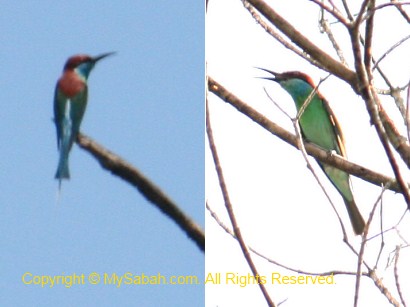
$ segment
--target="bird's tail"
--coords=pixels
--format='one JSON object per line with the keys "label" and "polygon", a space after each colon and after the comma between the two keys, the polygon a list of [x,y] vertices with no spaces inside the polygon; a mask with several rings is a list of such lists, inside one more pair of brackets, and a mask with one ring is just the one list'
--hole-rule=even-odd
{"label": "bird's tail", "polygon": [[361,214],[356,205],[354,200],[350,201],[344,198],[344,200],[349,216],[354,231],[356,235],[359,235],[363,233],[365,225],[365,222]]}
{"label": "bird's tail", "polygon": [[61,188],[61,181],[64,179],[68,179],[70,178],[68,162],[68,151],[63,148],[63,146],[60,150],[60,156],[58,165],[57,170],[55,174],[55,178],[59,180],[59,184]]}

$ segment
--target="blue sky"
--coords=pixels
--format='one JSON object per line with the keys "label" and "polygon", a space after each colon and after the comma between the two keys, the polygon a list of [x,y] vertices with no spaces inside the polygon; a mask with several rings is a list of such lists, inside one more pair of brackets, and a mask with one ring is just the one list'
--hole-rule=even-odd
{"label": "blue sky", "polygon": [[204,302],[204,285],[144,286],[124,285],[118,288],[113,285],[74,285],[70,288],[59,285],[53,287],[23,284],[22,275],[27,272],[36,275],[87,275],[93,272],[123,275],[127,272],[150,275],[196,275],[202,283],[204,279],[204,256],[176,225],[149,203],[132,187],[102,169],[95,159],[75,145],[70,156],[71,181],[63,182],[60,200],[56,202],[57,184],[54,178],[58,157],[52,107],[54,88],[67,57],[77,53],[98,54],[115,50],[118,54],[99,62],[89,77],[89,102],[81,128],[82,132],[130,162],[164,190],[184,211],[203,227],[204,223],[204,144],[203,140],[204,98],[204,10],[202,2],[176,1],[122,1],[117,6],[110,1],[74,1],[66,2],[44,1],[6,1],[2,6],[0,22],[0,39],[2,46],[0,79],[2,108],[0,126],[0,139],[3,145],[0,166],[0,247],[0,306],[27,306],[35,302],[40,306],[199,306]]}

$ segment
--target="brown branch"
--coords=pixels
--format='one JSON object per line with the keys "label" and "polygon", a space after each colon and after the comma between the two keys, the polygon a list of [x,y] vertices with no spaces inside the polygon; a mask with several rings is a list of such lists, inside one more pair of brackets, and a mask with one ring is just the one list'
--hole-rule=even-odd
{"label": "brown branch", "polygon": [[346,60],[343,54],[343,52],[333,33],[331,29],[328,21],[325,17],[324,10],[322,9],[320,14],[319,25],[321,29],[322,32],[326,33],[327,36],[338,56],[342,64],[348,67],[347,61]]}
{"label": "brown branch", "polygon": [[379,110],[380,119],[384,128],[388,138],[392,145],[399,154],[404,163],[410,168],[410,147],[405,137],[400,134],[393,121],[387,114],[382,105],[378,99],[377,94],[373,88],[374,94],[378,102],[377,103]]}
{"label": "brown branch", "polygon": [[388,55],[398,47],[409,39],[410,39],[410,35],[408,35],[401,39],[392,46],[385,52],[383,54],[380,58],[376,61],[375,62],[372,69],[373,70],[378,66],[380,62],[386,58],[387,56]]}
{"label": "brown branch", "polygon": [[[369,83],[372,84],[373,80],[372,69],[371,71],[372,55],[372,43],[373,39],[374,23],[374,14],[372,14],[369,18],[366,23],[365,31],[364,50],[364,64],[366,69],[367,75],[369,79]],[[368,7],[369,10],[373,9],[375,5],[374,0],[370,0]]]}
{"label": "brown branch", "polygon": [[330,7],[326,5],[323,1],[315,0],[311,0],[309,1],[313,2],[317,5],[323,10],[328,12],[329,13],[334,17],[335,17],[337,21],[338,21],[347,27],[349,24],[349,22],[341,13],[335,6]]}
{"label": "brown branch", "polygon": [[369,10],[368,14],[375,14],[376,11],[386,8],[386,7],[395,6],[398,10],[404,19],[409,23],[410,21],[410,19],[406,12],[403,8],[402,6],[409,5],[410,3],[410,2],[400,2],[400,3],[395,0],[391,0],[391,3],[384,3],[380,5],[376,6],[371,10]]}
{"label": "brown branch", "polygon": [[254,277],[258,282],[259,287],[266,301],[270,307],[276,307],[275,303],[272,300],[269,295],[266,288],[262,282],[259,282],[260,276],[258,272],[243,238],[233,210],[232,204],[230,200],[222,169],[213,136],[209,115],[208,103],[206,103],[206,132],[208,136],[209,144],[218,178],[226,209],[230,219],[235,236],[239,244],[243,254],[251,270]]}
{"label": "brown branch", "polygon": [[247,2],[249,1],[243,0],[243,5],[248,11],[257,23],[270,35],[286,48],[290,50],[313,65],[321,67],[319,66],[321,65],[317,62],[306,53],[295,45],[288,41],[277,32],[264,21],[260,14],[256,11],[254,7]]}
{"label": "brown branch", "polygon": [[337,217],[340,224],[343,235],[343,240],[348,243],[348,238],[347,233],[342,220],[330,196],[327,192],[324,186],[315,171],[308,158],[306,150],[303,141],[302,133],[300,129],[299,121],[305,110],[310,103],[313,97],[317,92],[320,86],[330,75],[325,78],[320,80],[320,81],[317,85],[309,95],[299,110],[295,119],[291,119],[296,133],[297,141],[297,147],[302,154],[308,169],[309,169],[323,192],[331,205]]}
{"label": "brown branch", "polygon": [[[362,77],[367,75],[364,70],[364,66],[356,66],[356,70],[357,74],[338,61],[331,57],[320,48],[313,44],[309,39],[304,36],[288,22],[278,14],[262,0],[250,0],[246,2],[251,4],[277,28],[283,33],[296,45],[304,51],[306,55],[302,56],[304,58],[310,57],[309,62],[316,66],[329,72],[340,78],[349,84],[355,92],[362,95],[363,86],[367,86],[362,82],[358,82],[356,75],[360,73]],[[404,162],[410,167],[410,147],[405,138],[401,136],[398,130],[383,108],[381,104],[378,104],[380,120],[385,128],[388,138],[395,149],[400,155]],[[356,33],[359,43],[360,39],[359,27],[365,16],[370,0],[366,0],[362,4],[358,17],[354,22],[344,23],[353,38],[352,33]],[[313,1],[322,8],[333,14],[337,11],[322,4],[318,1]],[[361,54],[360,43],[352,44],[354,54]],[[283,45],[299,54],[294,48],[290,48],[288,43]],[[372,113],[369,113],[373,121]],[[355,57],[355,65],[357,63]],[[269,32],[265,27],[263,28]],[[278,38],[273,36],[281,42]],[[368,79],[366,83],[369,84]]]}
{"label": "brown branch", "polygon": [[[389,182],[389,189],[396,192],[402,192],[396,181],[392,178],[378,173],[359,165],[352,163],[337,155],[330,154],[326,151],[310,143],[305,143],[304,145],[307,153],[320,161],[336,167],[355,176],[378,186],[386,186]],[[242,101],[210,77],[208,77],[208,82],[209,90],[224,101],[230,104],[242,113],[264,128],[268,131],[294,147],[297,148],[297,137],[293,134],[274,123]]]}
{"label": "brown branch", "polygon": [[393,98],[398,109],[402,115],[406,122],[406,109],[404,106],[403,100],[400,94],[400,92],[405,88],[395,87],[394,87],[390,81],[384,73],[379,66],[380,62],[382,61],[393,51],[407,40],[410,39],[410,35],[408,35],[400,40],[400,41],[396,43],[391,47],[376,61],[374,60],[373,66],[372,70],[377,69],[377,70],[389,88],[388,94]]}
{"label": "brown branch", "polygon": [[388,289],[383,284],[381,279],[377,276],[376,271],[372,270],[374,271],[370,271],[369,277],[371,278],[376,286],[379,290],[388,300],[391,304],[397,307],[400,307],[400,303],[396,300]]}
{"label": "brown branch", "polygon": [[407,13],[403,8],[402,5],[405,3],[401,4],[403,3],[398,3],[397,0],[391,0],[391,2],[396,3],[397,3],[397,8],[400,13],[405,20],[409,23],[410,23],[410,17]]}
{"label": "brown branch", "polygon": [[407,95],[406,112],[406,118],[407,134],[409,141],[410,139],[410,80],[407,86]]}
{"label": "brown branch", "polygon": [[[368,246],[366,245],[368,238],[368,232],[372,221],[376,211],[377,205],[382,202],[382,197],[385,191],[385,187],[383,187],[382,191],[375,203],[372,209],[368,219],[365,225],[364,231],[362,236],[362,240],[358,256],[357,269],[355,289],[354,302],[354,306],[358,305],[360,285],[361,283],[362,268],[362,264],[366,265],[364,261],[364,256],[365,248]],[[366,268],[370,271],[368,267]]]}
{"label": "brown branch", "polygon": [[[373,24],[374,14],[369,14],[367,19],[365,40],[362,40],[359,30],[360,25],[364,18],[366,12],[374,10],[374,3],[370,0],[365,0],[362,4],[360,11],[357,18],[348,29],[351,37],[356,71],[358,79],[356,85],[349,84],[354,88],[360,89],[359,93],[363,98],[367,106],[369,115],[373,123],[380,138],[382,131],[377,125],[380,120],[384,129],[384,134],[391,143],[394,148],[399,154],[408,167],[410,167],[410,148],[405,137],[400,134],[394,123],[390,118],[380,102],[378,102],[378,96],[372,87],[373,97],[377,102],[376,104],[371,102],[369,93],[363,92],[372,82],[372,73],[370,69],[370,64],[373,59],[371,52],[371,42],[373,34]],[[397,103],[399,99],[392,86],[390,85],[392,96]],[[381,70],[376,66],[378,71],[389,86],[388,79]],[[360,46],[361,42],[364,46],[364,64],[362,61]],[[401,181],[399,176],[397,180]],[[394,170],[395,165],[392,165]],[[382,144],[385,145],[381,139]],[[397,177],[397,171],[395,173]]]}
{"label": "brown branch", "polygon": [[[362,60],[362,52],[360,46],[360,35],[359,28],[364,14],[369,5],[374,4],[374,0],[365,0],[362,4],[362,6],[357,18],[352,26],[349,30],[354,58],[355,67],[357,74],[358,87],[360,90],[360,94],[365,103],[373,125],[374,125],[378,136],[388,158],[396,179],[400,187],[408,208],[410,208],[410,197],[408,185],[404,180],[392,151],[390,147],[389,140],[393,143],[393,146],[399,148],[405,145],[404,141],[400,142],[400,147],[394,144],[399,136],[398,136],[390,129],[396,127],[393,125],[391,126],[387,125],[390,121],[383,109],[376,92],[371,84],[371,74],[367,73],[371,71],[369,57],[369,50],[365,50],[365,64]],[[366,28],[367,33],[370,31],[369,24],[373,18],[367,21]],[[369,38],[365,38],[367,39],[365,46],[369,43]],[[408,160],[402,159],[408,163]]]}
{"label": "brown branch", "polygon": [[311,42],[308,38],[303,35],[286,20],[282,17],[267,4],[262,0],[247,0],[252,5],[276,27],[291,40],[291,41],[308,54],[320,65],[314,64],[318,67],[325,70],[346,81],[350,85],[351,85],[357,93],[359,89],[355,86],[357,85],[355,72],[349,69],[341,63],[330,56],[320,48]]}
{"label": "brown branch", "polygon": [[[390,95],[394,100],[399,110],[404,118],[404,107],[401,98],[399,94],[400,90],[398,88],[394,88],[384,72],[378,67],[377,63],[373,57],[371,52],[371,48],[369,42],[371,43],[374,19],[374,13],[376,12],[377,8],[374,3],[368,2],[367,4],[363,3],[361,13],[363,14],[359,15],[351,30],[359,32],[359,24],[363,21],[367,20],[366,27],[366,36],[365,34],[366,41],[362,39],[359,33],[359,40],[364,46],[365,54],[365,58],[364,60],[366,67],[370,67],[370,61],[373,61],[374,66],[372,70],[377,69],[378,72],[390,89]],[[405,138],[401,136],[394,124],[380,104],[380,118],[386,130],[387,135],[394,148],[398,151],[402,158],[406,163],[409,168],[410,166],[410,162],[409,158],[410,152],[410,148],[405,144],[406,142]],[[368,73],[369,83],[372,84],[372,74],[368,68]],[[391,51],[405,41],[405,39],[400,43],[391,50]],[[367,15],[361,18],[367,11]]]}
{"label": "brown branch", "polygon": [[353,16],[348,5],[346,0],[342,0],[342,3],[345,11],[348,17],[348,19],[351,23],[354,19]]}
{"label": "brown branch", "polygon": [[[253,253],[266,261],[284,269],[290,271],[300,274],[306,275],[319,276],[342,275],[348,275],[353,276],[357,274],[356,272],[347,271],[341,270],[334,270],[322,272],[317,272],[307,271],[300,269],[291,267],[266,256],[253,247],[248,245],[248,249]],[[206,208],[209,212],[211,216],[222,229],[234,239],[237,240],[237,238],[231,229],[230,229],[223,223],[215,212],[211,208],[207,202]],[[366,272],[362,272],[362,276],[370,277],[370,274]]]}
{"label": "brown branch", "polygon": [[[277,28],[283,33],[296,45],[307,54],[301,57],[305,58],[310,57],[309,62],[316,66],[329,72],[340,78],[349,84],[355,92],[362,95],[363,87],[369,84],[368,80],[364,83],[357,80],[357,75],[366,76],[364,66],[355,66],[357,74],[348,68],[343,64],[331,57],[320,48],[315,45],[298,31],[294,27],[278,14],[262,0],[251,0],[246,1],[251,4]],[[378,103],[380,120],[385,128],[388,138],[405,163],[410,167],[410,147],[405,138],[401,136],[398,130],[383,108],[381,104]],[[359,26],[365,17],[370,0],[365,0],[362,4],[358,17],[354,22],[350,22],[345,24],[353,40],[352,32],[357,36],[358,42],[360,42]],[[352,43],[353,51],[354,55],[361,55],[360,44]],[[320,4],[321,2],[317,1],[313,1],[321,7],[330,12],[336,13],[336,10]],[[288,46],[289,44],[283,45],[301,55],[293,49]],[[374,119],[371,114],[375,114],[376,110],[374,105],[374,112],[368,114]],[[265,26],[264,29],[271,33]],[[275,38],[282,42],[278,39],[276,34]],[[355,57],[355,59],[355,65],[357,62]]]}
{"label": "brown branch", "polygon": [[365,18],[365,13],[368,11],[370,3],[374,1],[372,0],[364,0],[362,3],[361,7],[354,22],[354,24],[352,28],[359,28],[360,24],[362,23]]}
{"label": "brown branch", "polygon": [[401,287],[399,280],[398,265],[399,256],[401,247],[400,246],[396,246],[394,266],[394,274],[397,292],[398,292],[403,307],[406,307],[407,305],[402,292]]}
{"label": "brown branch", "polygon": [[[388,300],[392,305],[399,307],[400,305],[388,289],[383,283],[383,281],[379,278],[374,270],[370,270],[368,265],[366,265],[368,272],[352,272],[340,270],[335,270],[324,272],[310,272],[303,270],[291,267],[280,263],[264,255],[252,247],[248,245],[248,249],[253,253],[265,260],[284,269],[300,274],[317,276],[344,275],[349,275],[358,277],[358,273],[361,276],[365,276],[373,280],[373,281],[376,286],[380,291]],[[234,233],[225,225],[222,222],[218,217],[215,212],[212,211],[208,204],[205,205],[207,209],[211,215],[221,228],[235,239],[238,240]],[[365,242],[362,242],[361,250],[364,248]],[[362,264],[365,264],[364,260]]]}
{"label": "brown branch", "polygon": [[205,236],[203,230],[174,203],[163,191],[142,174],[142,173],[127,162],[115,154],[109,151],[84,134],[79,133],[77,140],[77,144],[83,149],[87,151],[97,159],[103,168],[108,170],[115,175],[119,177],[138,189],[142,195],[176,223],[197,245],[201,251],[205,251]]}

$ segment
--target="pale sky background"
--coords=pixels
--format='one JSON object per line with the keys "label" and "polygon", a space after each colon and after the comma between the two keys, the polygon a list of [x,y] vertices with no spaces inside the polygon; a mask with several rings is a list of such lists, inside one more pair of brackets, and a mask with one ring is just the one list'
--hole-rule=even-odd
{"label": "pale sky background", "polygon": [[204,228],[204,107],[204,3],[195,1],[61,1],[2,1],[0,16],[1,66],[0,80],[2,108],[0,126],[2,157],[0,165],[0,306],[200,306],[204,300],[204,285],[173,285],[145,286],[124,285],[117,289],[114,285],[74,285],[68,289],[61,285],[52,288],[22,284],[22,275],[27,272],[37,275],[85,275],[95,272],[121,275],[127,272],[150,275],[195,275],[202,283],[204,276],[204,255],[179,227],[143,198],[137,190],[102,169],[95,159],[75,145],[70,156],[71,181],[63,182],[60,202],[56,202],[57,182],[54,178],[58,160],[55,128],[52,121],[54,88],[68,56],[79,53],[94,55],[115,50],[118,54],[99,62],[89,77],[89,101],[81,131],[127,160],[163,189],[180,207]]}
{"label": "pale sky background", "polygon": [[[228,190],[243,235],[247,243],[272,259],[294,268],[317,273],[333,270],[356,271],[356,258],[342,241],[342,234],[335,214],[298,151],[269,133],[210,92],[209,103],[213,131]],[[273,121],[293,132],[292,124],[265,95],[264,88],[290,115],[295,116],[294,104],[289,95],[274,82],[254,78],[268,75],[253,67],[262,67],[277,71],[299,70],[309,74],[317,82],[328,74],[310,65],[283,47],[258,26],[240,1],[209,1],[206,23],[206,53],[208,74],[244,101]],[[345,83],[331,76],[320,88],[323,95],[328,99],[342,126],[346,141],[348,156],[351,161],[387,175],[393,175],[374,130],[370,125],[364,104]],[[355,280],[352,276],[336,276],[336,285],[320,286],[276,286],[268,285],[267,289],[276,303],[287,300],[283,306],[352,306]],[[251,273],[238,244],[218,226],[208,212],[206,218],[207,247],[206,273],[236,274],[242,276]],[[274,9],[330,54],[336,57],[325,35],[319,33],[318,24],[319,12],[313,3],[301,1],[270,1]],[[266,306],[265,301],[257,285],[240,286],[228,284],[222,278],[221,285],[206,285],[206,306]],[[377,58],[400,39],[409,34],[409,28],[394,9],[389,8],[377,15],[373,53]],[[408,82],[410,61],[408,56],[410,45],[408,41],[383,61],[380,65],[395,85],[402,86]],[[231,226],[226,213],[209,149],[206,144],[206,200],[225,225]],[[352,178],[355,200],[366,220],[381,189],[357,178]],[[386,246],[383,250],[377,272],[391,291],[396,295],[391,265],[386,268],[389,255],[397,245],[405,243],[393,231],[385,235]],[[401,195],[385,192],[383,221],[386,229],[395,225],[406,208]],[[342,199],[325,177],[312,158],[313,165],[331,197],[345,224],[350,240],[355,247],[359,248],[360,238],[354,237]],[[367,278],[363,278],[359,306],[391,306]],[[400,258],[400,280],[408,299],[410,294],[407,290],[410,279],[407,273],[410,267],[408,249],[403,249]],[[291,275],[297,275],[253,256],[260,274],[268,276],[275,272]],[[345,56],[352,68],[352,56],[347,47],[347,35],[340,25],[333,24],[332,29],[345,50]],[[367,247],[365,258],[373,267],[380,245],[380,240],[372,240]],[[381,97],[400,128],[402,123],[389,98]],[[409,219],[408,214],[398,228],[405,240],[409,240]],[[379,233],[379,214],[372,225],[371,234]],[[376,85],[385,87],[378,78]]]}

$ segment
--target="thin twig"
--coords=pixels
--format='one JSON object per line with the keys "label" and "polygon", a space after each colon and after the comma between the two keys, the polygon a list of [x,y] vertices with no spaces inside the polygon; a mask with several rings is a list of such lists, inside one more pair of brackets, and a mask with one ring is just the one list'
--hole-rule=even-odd
{"label": "thin twig", "polygon": [[286,111],[282,109],[280,105],[275,102],[268,93],[264,87],[265,92],[269,99],[269,100],[273,102],[275,106],[291,120],[296,134],[297,140],[297,148],[300,150],[305,161],[308,169],[309,169],[328,200],[337,216],[338,220],[340,224],[345,242],[347,242],[347,234],[341,218],[330,196],[327,192],[324,186],[317,175],[312,165],[310,164],[304,144],[301,131],[300,132],[299,120],[302,115],[304,111],[311,101],[313,97],[317,92],[318,88],[323,81],[329,77],[329,74],[325,79],[321,79],[317,86],[314,89],[307,98],[298,112],[295,118],[292,118]]}
{"label": "thin twig", "polygon": [[[298,147],[301,152],[309,170],[310,170],[314,177],[316,181],[325,195],[332,207],[337,217],[341,227],[343,235],[343,239],[345,242],[348,241],[347,237],[347,233],[342,220],[330,196],[326,190],[324,186],[317,175],[309,161],[305,147],[303,142],[302,135],[300,130],[299,121],[297,117],[296,119],[292,121],[293,123],[296,134],[298,141]],[[306,99],[305,104],[307,100]]]}
{"label": "thin twig", "polygon": [[353,16],[348,5],[346,0],[342,0],[342,3],[345,11],[348,17],[348,19],[351,23],[354,19]]}
{"label": "thin twig", "polygon": [[292,121],[296,135],[297,139],[297,145],[307,165],[307,167],[313,175],[315,179],[325,195],[332,207],[337,217],[341,227],[343,235],[344,241],[347,242],[348,240],[347,233],[342,220],[330,196],[327,192],[324,186],[317,175],[308,158],[307,153],[305,148],[299,123],[301,117],[318,91],[319,87],[330,75],[329,75],[319,81],[319,82],[303,103],[298,112],[296,116]]}
{"label": "thin twig", "polygon": [[396,3],[397,3],[397,6],[396,7],[400,13],[407,22],[408,23],[410,23],[410,17],[407,13],[403,8],[401,3],[397,2],[397,0],[391,0],[391,2]]}
{"label": "thin twig", "polygon": [[399,280],[398,265],[399,256],[401,247],[399,246],[396,247],[394,266],[394,274],[396,287],[403,307],[405,307],[407,306],[402,292]]}
{"label": "thin twig", "polygon": [[406,118],[407,134],[408,140],[410,140],[410,80],[407,86],[407,95]]}
{"label": "thin twig", "polygon": [[220,186],[224,200],[226,209],[228,213],[234,232],[243,254],[251,270],[254,277],[258,282],[259,287],[268,305],[272,307],[276,307],[275,303],[271,299],[268,292],[263,283],[259,281],[260,276],[255,265],[252,260],[251,256],[242,236],[239,226],[237,222],[229,196],[223,173],[213,136],[210,119],[208,103],[206,103],[206,131],[208,136],[208,140]]}
{"label": "thin twig", "polygon": [[399,3],[394,1],[389,2],[391,3],[384,3],[377,6],[376,6],[367,12],[367,16],[364,18],[366,19],[373,15],[378,11],[387,7],[393,6],[397,8],[402,15],[406,20],[408,22],[410,21],[409,17],[405,11],[403,10],[402,6],[409,5],[410,5],[410,2],[403,2]]}
{"label": "thin twig", "polygon": [[[264,255],[255,249],[248,245],[248,250],[265,260],[284,269],[300,274],[318,276],[344,275],[348,275],[357,276],[358,272],[352,272],[339,270],[335,270],[324,272],[309,272],[304,270],[293,268],[289,266],[280,263]],[[367,272],[361,272],[361,275],[372,279],[374,283],[381,293],[385,295],[385,296],[392,305],[399,307],[400,305],[396,299],[392,295],[388,288],[384,285],[382,281],[377,275],[375,270],[370,270],[368,265],[366,265],[369,271]],[[223,229],[230,235],[235,239],[237,239],[233,232],[229,229],[223,224],[215,213],[211,209],[207,203],[206,207],[209,212],[214,219],[219,225]],[[362,263],[365,264],[365,262]]]}
{"label": "thin twig", "polygon": [[358,14],[357,15],[355,21],[354,19],[354,24],[352,27],[352,28],[356,28],[358,29],[361,23],[364,21],[365,15],[369,7],[370,3],[374,1],[375,0],[364,0],[362,3],[361,7]]}
{"label": "thin twig", "polygon": [[373,281],[375,285],[379,290],[387,299],[392,305],[396,307],[400,307],[400,303],[396,300],[386,286],[385,287],[382,281],[377,275],[376,271],[375,270],[371,270],[373,271],[370,271],[370,277]]}
{"label": "thin twig", "polygon": [[270,95],[267,91],[265,87],[263,87],[264,91],[268,98],[278,109],[279,110],[290,120],[292,121],[292,117],[275,101]]}
{"label": "thin twig", "polygon": [[341,62],[342,63],[347,67],[348,67],[346,59],[344,57],[343,52],[339,45],[339,44],[334,36],[327,19],[325,17],[324,10],[322,7],[319,22],[320,27],[322,31],[322,32],[326,33],[327,36],[338,56]]}
{"label": "thin twig", "polygon": [[[379,212],[380,218],[380,236],[381,236],[379,252],[378,253],[375,264],[375,268],[377,268],[380,260],[381,258],[382,252],[385,246],[384,230],[383,221],[383,201],[382,194],[380,196],[380,214]],[[382,193],[384,192],[385,187],[383,187]],[[374,210],[377,203],[377,201],[374,207],[374,208]],[[373,209],[371,214],[373,214]],[[366,236],[367,238],[367,233]]]}
{"label": "thin twig", "polygon": [[297,119],[300,120],[301,117],[305,110],[308,106],[313,98],[316,94],[320,85],[330,77],[330,74],[324,78],[320,79],[319,83],[317,84],[313,90],[309,95],[302,105],[297,115]]}
{"label": "thin twig", "polygon": [[330,56],[319,47],[314,44],[284,18],[278,14],[275,10],[262,0],[246,0],[275,26],[279,30],[285,35],[297,46],[308,54],[314,61],[318,63],[318,67],[327,71],[344,80],[353,87],[356,92],[360,90],[356,86],[356,74],[341,63]]}
{"label": "thin twig", "polygon": [[373,219],[378,204],[381,203],[383,194],[384,194],[385,190],[386,187],[383,187],[383,188],[373,207],[365,226],[364,231],[362,236],[362,240],[358,256],[357,267],[356,282],[355,286],[354,305],[357,306],[359,297],[359,293],[361,280],[362,270],[362,265],[364,262],[364,254],[367,241],[367,238],[371,223]]}
{"label": "thin twig", "polygon": [[[366,67],[362,61],[362,54],[360,46],[360,39],[359,28],[361,19],[368,5],[371,0],[365,0],[362,4],[361,10],[355,22],[353,27],[349,29],[353,50],[354,59],[358,80],[358,86],[361,90],[360,93],[366,104],[367,109],[385,152],[395,175],[396,179],[402,190],[402,194],[408,207],[410,208],[410,198],[408,186],[404,181],[403,177],[397,164],[397,162],[390,147],[389,141],[394,142],[393,136],[389,137],[387,135],[388,131],[394,135],[393,131],[386,130],[380,119],[382,108],[376,92],[369,82],[369,77],[366,70]],[[408,164],[409,160],[402,159]]]}
{"label": "thin twig", "polygon": [[409,39],[410,39],[410,35],[408,35],[397,42],[386,51],[373,65],[372,71],[373,70],[378,66],[380,62],[386,58],[388,54],[389,54],[402,44]]}
{"label": "thin twig", "polygon": [[248,1],[242,0],[243,4],[245,8],[246,8],[257,23],[269,34],[286,48],[292,51],[307,61],[316,66],[321,65],[303,51],[298,48],[293,44],[284,39],[282,36],[266,23],[262,18],[256,11],[253,6],[248,3]]}
{"label": "thin twig", "polygon": [[[320,272],[313,272],[300,269],[289,266],[281,263],[273,259],[266,256],[248,244],[248,249],[253,253],[266,261],[284,269],[293,272],[300,274],[316,276],[346,275],[355,276],[357,272],[340,270],[335,270]],[[220,220],[218,216],[211,208],[207,202],[206,207],[207,211],[208,210],[212,217],[221,228],[234,239],[237,240],[237,238],[231,229],[230,229]],[[369,273],[363,273],[362,272],[363,276],[370,277]]]}
{"label": "thin twig", "polygon": [[341,13],[335,6],[331,7],[330,7],[323,3],[323,1],[315,0],[309,0],[319,6],[322,9],[326,11],[334,17],[337,18],[335,19],[344,25],[344,26],[348,27],[350,23]]}

